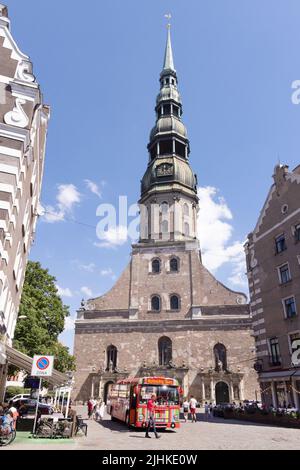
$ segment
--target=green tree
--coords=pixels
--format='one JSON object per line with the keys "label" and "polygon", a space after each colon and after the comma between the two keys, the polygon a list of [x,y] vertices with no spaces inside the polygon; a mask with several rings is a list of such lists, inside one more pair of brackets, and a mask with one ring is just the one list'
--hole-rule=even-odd
{"label": "green tree", "polygon": [[59,334],[64,330],[65,318],[69,316],[69,310],[68,306],[64,305],[55,285],[57,279],[49,274],[48,269],[43,269],[40,263],[28,261],[19,311],[19,316],[26,316],[26,318],[19,320],[16,326],[14,342],[14,347],[18,350],[32,357],[34,354],[46,354],[55,355],[55,367],[62,372],[75,369],[75,360],[73,356],[69,354],[69,349],[61,344],[58,339]]}

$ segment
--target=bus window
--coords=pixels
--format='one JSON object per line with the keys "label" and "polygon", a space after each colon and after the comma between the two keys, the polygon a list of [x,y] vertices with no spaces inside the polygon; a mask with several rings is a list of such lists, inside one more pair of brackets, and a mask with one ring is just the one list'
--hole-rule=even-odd
{"label": "bus window", "polygon": [[179,394],[178,389],[179,388],[165,385],[160,386],[142,386],[140,396],[140,403],[146,403],[151,397],[151,395],[155,394],[157,403],[161,405],[168,404],[176,405],[179,404]]}
{"label": "bus window", "polygon": [[121,384],[120,383],[119,388],[118,396],[122,398],[128,398],[129,394],[129,390],[127,385],[125,384]]}

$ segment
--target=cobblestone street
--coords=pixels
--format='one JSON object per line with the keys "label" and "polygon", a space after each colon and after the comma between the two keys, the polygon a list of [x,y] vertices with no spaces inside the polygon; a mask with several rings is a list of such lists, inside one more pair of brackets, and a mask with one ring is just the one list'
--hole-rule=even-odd
{"label": "cobblestone street", "polygon": [[[88,421],[88,437],[78,437],[71,441],[65,440],[55,445],[55,441],[45,444],[42,439],[35,441],[18,438],[8,449],[43,449],[64,450],[68,449],[77,450],[129,450],[133,449],[140,450],[234,450],[240,449],[259,450],[283,450],[300,449],[300,430],[252,424],[214,418],[209,422],[204,422],[204,413],[197,415],[201,419],[196,423],[182,423],[181,428],[175,432],[162,432],[158,441],[152,434],[152,439],[145,439],[144,432],[129,430],[123,424],[111,421],[108,415],[102,423],[97,423],[93,420]],[[77,411],[85,416],[81,408]]]}

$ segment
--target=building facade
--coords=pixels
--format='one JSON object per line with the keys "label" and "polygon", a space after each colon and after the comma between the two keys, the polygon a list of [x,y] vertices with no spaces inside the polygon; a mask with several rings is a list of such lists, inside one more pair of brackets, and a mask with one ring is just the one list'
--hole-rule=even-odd
{"label": "building facade", "polygon": [[197,179],[189,163],[190,148],[186,129],[182,121],[182,103],[178,88],[178,81],[174,64],[169,28],[163,68],[160,77],[160,90],[156,103],[156,123],[150,134],[148,166],[141,182],[140,215],[140,239],[132,248],[130,263],[114,286],[106,295],[84,302],[78,313],[75,328],[75,353],[77,366],[75,377],[74,399],[85,401],[92,395],[106,399],[110,385],[119,379],[130,376],[161,375],[178,378],[186,394],[192,393],[200,400],[221,402],[254,398],[257,387],[256,374],[253,368],[254,341],[252,335],[249,306],[245,295],[227,288],[215,279],[203,265],[197,234],[197,216],[198,210]]}
{"label": "building facade", "polygon": [[6,345],[11,346],[15,328],[29,250],[34,238],[35,230],[39,209],[39,199],[43,173],[47,126],[49,115],[49,107],[44,105],[40,89],[32,70],[32,64],[28,56],[21,52],[11,34],[7,8],[0,3],[0,402],[2,397],[6,379],[7,359],[5,349]]}
{"label": "building facade", "polygon": [[259,380],[264,401],[276,407],[290,404],[300,408],[300,277],[300,165],[290,173],[285,165],[279,165],[275,167],[274,180],[255,228],[249,236],[245,246],[247,261],[247,266],[257,358],[256,367],[259,373]]}

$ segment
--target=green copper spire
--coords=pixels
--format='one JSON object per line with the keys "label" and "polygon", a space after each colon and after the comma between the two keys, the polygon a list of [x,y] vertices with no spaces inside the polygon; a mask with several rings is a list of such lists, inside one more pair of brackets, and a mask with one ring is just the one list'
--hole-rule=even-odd
{"label": "green copper spire", "polygon": [[167,27],[168,29],[167,40],[165,52],[164,63],[163,67],[163,71],[168,71],[170,70],[175,72],[174,62],[173,57],[172,47],[171,40],[170,25],[169,23]]}

